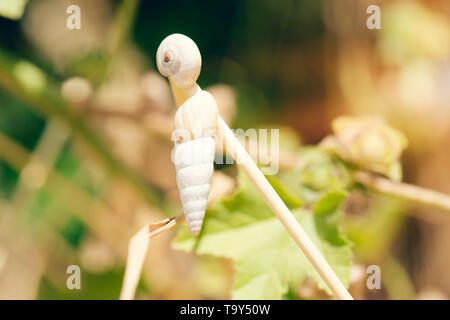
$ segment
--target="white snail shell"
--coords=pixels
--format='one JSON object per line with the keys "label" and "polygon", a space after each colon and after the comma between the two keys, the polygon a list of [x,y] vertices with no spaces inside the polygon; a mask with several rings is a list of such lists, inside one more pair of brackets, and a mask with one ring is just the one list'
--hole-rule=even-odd
{"label": "white snail shell", "polygon": [[208,200],[211,180],[214,168],[215,138],[217,115],[217,106],[212,96],[205,91],[200,91],[187,100],[177,111],[175,117],[175,129],[173,135],[175,143],[173,158],[176,168],[177,183],[184,212],[188,226],[192,234],[196,235],[200,232]]}
{"label": "white snail shell", "polygon": [[175,85],[181,88],[189,87],[195,83],[200,73],[201,67],[201,56],[198,48],[194,41],[188,37],[181,34],[172,34],[164,39],[159,46],[156,59],[159,72],[170,79]]}
{"label": "white snail shell", "polygon": [[214,168],[213,164],[214,160],[215,144],[214,138],[210,137],[205,137],[174,145],[174,157],[176,165],[176,170],[177,184],[180,192],[180,196],[186,220],[191,233],[194,235],[198,235],[201,229],[207,204],[210,188],[210,184]]}
{"label": "white snail shell", "polygon": [[214,168],[215,140],[217,121],[217,105],[215,99],[207,92],[200,89],[196,83],[201,67],[201,55],[194,41],[182,34],[174,34],[165,38],[159,46],[156,59],[159,72],[170,79],[176,102],[181,104],[175,115],[172,139],[175,143],[172,155],[172,159],[175,164],[177,181],[184,213],[190,230],[193,235],[198,235],[201,229],[209,195],[211,180]]}
{"label": "white snail shell", "polygon": [[[216,102],[210,93],[200,90],[199,92],[187,100],[185,102],[176,112],[174,122],[174,134],[173,138],[175,142],[182,142],[188,140],[211,136],[215,136],[218,108]],[[175,136],[178,134],[180,135],[179,137]]]}

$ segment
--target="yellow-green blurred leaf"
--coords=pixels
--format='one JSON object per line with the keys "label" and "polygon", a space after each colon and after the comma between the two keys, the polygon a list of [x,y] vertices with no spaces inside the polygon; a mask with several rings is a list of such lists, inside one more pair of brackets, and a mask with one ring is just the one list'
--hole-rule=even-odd
{"label": "yellow-green blurred leaf", "polygon": [[0,3],[0,16],[2,16],[11,19],[20,19],[22,16],[26,5],[28,1],[29,0],[1,0]]}
{"label": "yellow-green blurred leaf", "polygon": [[[223,200],[207,213],[202,231],[199,238],[192,237],[186,227],[182,229],[173,245],[177,249],[189,252],[195,251],[200,254],[208,254],[216,256],[228,257],[234,260],[236,273],[232,293],[232,299],[280,299],[288,290],[289,285],[299,285],[308,275],[318,282],[319,287],[325,289],[330,293],[325,284],[304,255],[275,216],[246,176],[241,173],[239,188],[231,198]],[[341,204],[344,198],[342,193],[336,193],[321,201],[316,214],[304,209],[297,209],[292,212],[325,257],[339,277],[345,284],[349,283],[351,264],[351,250],[347,242],[342,241],[343,237],[337,229],[337,221],[340,214]],[[325,236],[322,231],[333,232]],[[330,205],[326,206],[325,201],[330,201]],[[333,220],[329,219],[333,215]]]}

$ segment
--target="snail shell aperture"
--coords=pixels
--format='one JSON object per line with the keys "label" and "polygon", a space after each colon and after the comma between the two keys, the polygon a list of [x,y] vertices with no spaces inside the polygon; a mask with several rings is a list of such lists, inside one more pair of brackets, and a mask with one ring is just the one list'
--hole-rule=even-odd
{"label": "snail shell aperture", "polygon": [[172,34],[164,39],[159,46],[156,59],[159,72],[170,79],[177,87],[183,88],[191,86],[195,83],[200,73],[201,67],[201,57],[199,49],[193,40],[186,36],[181,34]]}

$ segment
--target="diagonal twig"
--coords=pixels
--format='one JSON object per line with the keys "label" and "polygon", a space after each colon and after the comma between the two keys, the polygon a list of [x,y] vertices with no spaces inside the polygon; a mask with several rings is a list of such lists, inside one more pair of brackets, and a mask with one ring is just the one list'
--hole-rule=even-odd
{"label": "diagonal twig", "polygon": [[259,192],[263,197],[273,212],[283,225],[330,289],[337,298],[342,299],[349,300],[353,299],[348,291],[321,253],[317,248],[288,208],[276,192],[239,141],[235,136],[223,119],[219,115],[217,123],[218,127],[218,132],[223,136],[227,149],[248,176]]}
{"label": "diagonal twig", "polygon": [[355,180],[372,190],[377,192],[398,198],[433,207],[450,211],[450,196],[436,191],[401,182],[396,182],[380,176],[367,172],[360,171],[355,174]]}
{"label": "diagonal twig", "polygon": [[172,228],[184,218],[184,214],[174,218],[167,218],[159,222],[147,224],[137,233],[133,236],[129,242],[128,249],[128,253],[124,278],[120,295],[120,300],[130,300],[134,299],[136,290],[147,254],[150,241],[150,239],[163,232]]}

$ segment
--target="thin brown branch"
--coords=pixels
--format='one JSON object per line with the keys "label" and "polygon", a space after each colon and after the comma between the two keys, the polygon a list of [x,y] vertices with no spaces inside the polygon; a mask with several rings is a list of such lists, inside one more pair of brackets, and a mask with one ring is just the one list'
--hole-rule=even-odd
{"label": "thin brown branch", "polygon": [[374,174],[360,171],[355,174],[355,180],[374,191],[401,199],[408,200],[417,203],[445,210],[450,212],[450,196],[439,192],[401,182],[396,182]]}

